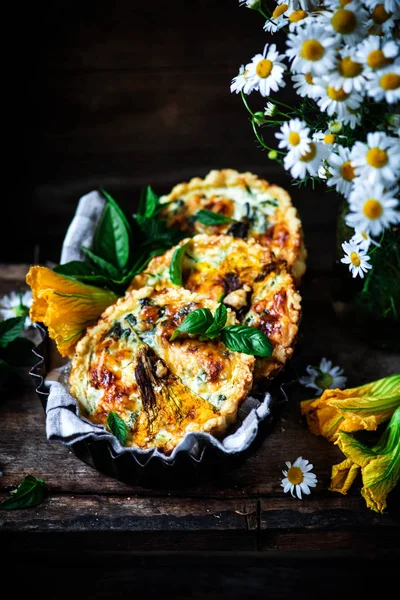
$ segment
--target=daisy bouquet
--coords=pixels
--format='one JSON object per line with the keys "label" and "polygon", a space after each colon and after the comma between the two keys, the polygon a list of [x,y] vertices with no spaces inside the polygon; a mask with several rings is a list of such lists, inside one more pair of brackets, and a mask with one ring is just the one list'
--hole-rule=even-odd
{"label": "daisy bouquet", "polygon": [[[240,94],[250,117],[255,136],[261,148],[288,171],[297,186],[318,181],[342,195],[344,208],[340,260],[347,266],[353,278],[362,279],[359,297],[361,304],[385,318],[400,320],[400,198],[399,189],[400,167],[400,0],[279,0],[275,3],[256,0],[240,0],[239,4],[259,12],[264,19],[264,28],[269,38],[278,31],[286,46],[280,49],[268,40],[262,51],[241,67],[231,83],[231,92]],[[283,89],[288,83],[296,93],[297,102],[285,102]],[[264,105],[262,110],[251,108],[248,97],[253,92]],[[275,143],[267,142],[264,133],[267,127],[275,128]]]}

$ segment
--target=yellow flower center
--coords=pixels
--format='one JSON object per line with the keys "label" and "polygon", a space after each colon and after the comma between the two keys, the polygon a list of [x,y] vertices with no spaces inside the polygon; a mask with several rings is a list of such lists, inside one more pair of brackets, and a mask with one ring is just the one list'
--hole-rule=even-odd
{"label": "yellow flower center", "polygon": [[355,14],[351,11],[344,9],[338,9],[331,19],[332,26],[336,31],[341,34],[349,34],[353,32],[357,25],[357,19]]}
{"label": "yellow flower center", "polygon": [[331,133],[324,135],[324,142],[327,144],[332,144],[335,142],[336,138],[337,137],[333,134]]}
{"label": "yellow flower center", "polygon": [[352,166],[350,161],[345,161],[342,165],[340,169],[340,174],[345,181],[350,181],[354,179],[355,177],[355,172],[353,166]]}
{"label": "yellow flower center", "polygon": [[387,73],[380,78],[380,83],[381,87],[385,90],[394,90],[399,88],[400,86],[400,75],[393,73]]}
{"label": "yellow flower center", "polygon": [[341,7],[343,7],[350,3],[353,0],[340,0],[339,3]]}
{"label": "yellow flower center", "polygon": [[273,66],[273,62],[267,59],[263,59],[257,64],[256,71],[257,75],[261,78],[267,78],[270,74],[272,70]]}
{"label": "yellow flower center", "polygon": [[392,13],[387,13],[385,9],[383,4],[378,4],[375,8],[372,13],[372,18],[375,24],[382,24],[387,21],[390,17]]}
{"label": "yellow flower center", "polygon": [[387,60],[382,50],[377,49],[369,53],[367,60],[368,66],[373,69],[377,69],[382,67],[386,65],[387,64]]}
{"label": "yellow flower center", "polygon": [[304,478],[304,477],[303,473],[299,467],[291,466],[293,467],[290,467],[287,473],[287,477],[290,483],[294,485],[296,485],[301,484]]}
{"label": "yellow flower center", "polygon": [[344,92],[343,88],[339,88],[337,91],[335,88],[329,86],[327,89],[327,92],[330,98],[335,101],[341,102],[345,100],[351,95],[345,92]]}
{"label": "yellow flower center", "polygon": [[338,69],[340,73],[343,77],[352,78],[357,77],[362,71],[362,66],[360,63],[353,61],[350,57],[346,57],[340,60],[338,65]]}
{"label": "yellow flower center", "polygon": [[310,150],[300,156],[300,160],[303,162],[308,162],[312,160],[313,160],[316,155],[316,147],[314,143],[310,143]]}
{"label": "yellow flower center", "polygon": [[376,168],[381,168],[387,164],[388,160],[388,156],[386,151],[380,148],[372,148],[367,152],[366,159],[369,165]]}
{"label": "yellow flower center", "polygon": [[313,78],[310,72],[309,72],[305,74],[304,77],[307,83],[311,85],[314,85]]}
{"label": "yellow flower center", "polygon": [[300,135],[296,132],[292,131],[294,132],[290,132],[288,140],[290,145],[295,146],[297,146],[300,142]]}
{"label": "yellow flower center", "polygon": [[273,10],[272,17],[274,19],[276,19],[288,10],[288,5],[284,3],[282,4],[277,6],[274,11]]}
{"label": "yellow flower center", "polygon": [[289,17],[289,21],[292,22],[298,22],[302,20],[307,17],[307,12],[303,10],[296,10],[298,11],[294,11]]}
{"label": "yellow flower center", "polygon": [[302,49],[300,55],[304,58],[311,61],[316,61],[321,59],[324,54],[324,48],[319,41],[314,39],[310,39],[305,41],[302,46]]}
{"label": "yellow flower center", "polygon": [[350,256],[350,257],[352,263],[355,267],[359,267],[361,263],[361,261],[357,252],[352,252]]}
{"label": "yellow flower center", "polygon": [[363,211],[366,217],[372,220],[378,219],[382,214],[383,210],[381,203],[378,200],[374,199],[368,199],[365,203],[363,209]]}

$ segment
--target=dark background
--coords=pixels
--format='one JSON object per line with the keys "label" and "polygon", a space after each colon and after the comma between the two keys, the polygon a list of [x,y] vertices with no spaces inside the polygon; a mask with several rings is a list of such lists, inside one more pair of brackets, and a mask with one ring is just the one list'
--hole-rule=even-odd
{"label": "dark background", "polygon": [[[210,169],[229,168],[248,170],[290,189],[304,223],[306,242],[310,252],[309,267],[330,268],[334,250],[334,224],[338,198],[322,186],[316,191],[291,186],[290,176],[258,147],[240,97],[230,93],[230,83],[241,64],[246,63],[270,41],[283,48],[283,34],[271,36],[263,31],[264,20],[257,12],[239,6],[238,0],[152,0],[81,1],[37,3],[28,10],[14,6],[16,21],[4,25],[15,30],[16,48],[12,85],[6,95],[11,107],[5,119],[12,128],[12,144],[8,154],[18,173],[13,177],[6,171],[3,205],[7,210],[7,223],[15,223],[11,230],[16,235],[1,237],[0,262],[58,262],[63,238],[81,196],[102,185],[129,211],[135,207],[141,187],[149,183],[158,193],[166,193],[175,184],[195,176],[205,176]],[[268,101],[255,92],[248,98],[253,108],[262,109]],[[280,92],[280,98],[291,103],[296,96],[288,87]],[[269,129],[265,135],[274,146],[273,130]]]}

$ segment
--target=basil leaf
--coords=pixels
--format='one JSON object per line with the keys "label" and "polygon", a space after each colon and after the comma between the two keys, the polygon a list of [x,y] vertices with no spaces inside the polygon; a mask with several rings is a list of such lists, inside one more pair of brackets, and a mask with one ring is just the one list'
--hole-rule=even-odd
{"label": "basil leaf", "polygon": [[233,326],[229,326],[220,331],[221,339],[228,349],[237,352],[263,357],[271,357],[273,349],[272,344],[266,335],[257,329],[251,327],[240,325],[235,325]]}
{"label": "basil leaf", "polygon": [[183,286],[182,277],[182,268],[183,258],[185,254],[188,243],[187,243],[176,249],[173,254],[170,265],[169,271],[169,275],[172,283],[176,285]]}
{"label": "basil leaf", "polygon": [[94,264],[101,269],[103,275],[105,275],[117,281],[121,279],[121,274],[119,270],[113,265],[107,261],[93,253],[90,249],[82,246],[82,250]]}
{"label": "basil leaf", "polygon": [[152,219],[157,214],[159,206],[159,196],[155,194],[155,193],[150,186],[147,186],[141,190],[140,201],[137,215],[139,223],[145,219]]}
{"label": "basil leaf", "polygon": [[108,413],[107,420],[107,425],[113,434],[119,441],[123,447],[126,443],[127,429],[126,425],[123,419],[121,419],[117,413],[113,411]]}
{"label": "basil leaf", "polygon": [[219,335],[220,335],[220,331],[224,328],[227,320],[227,315],[228,315],[226,306],[223,304],[219,304],[219,305],[215,312],[214,316],[214,320],[211,326],[206,330],[205,334],[209,339],[213,339]]}
{"label": "basil leaf", "polygon": [[132,236],[132,231],[131,226],[124,212],[112,196],[102,188],[101,187],[101,191],[108,201],[109,205],[111,205],[118,215],[130,237]]}
{"label": "basil leaf", "polygon": [[201,308],[193,311],[186,317],[179,327],[175,330],[170,339],[171,342],[178,337],[179,333],[183,332],[197,334],[202,334],[204,335],[208,328],[212,325],[213,321],[213,317],[211,311],[207,308]]}
{"label": "basil leaf", "polygon": [[208,210],[203,209],[198,211],[195,215],[197,220],[203,224],[207,226],[220,225],[220,224],[231,223],[235,220],[227,216]]}
{"label": "basil leaf", "polygon": [[128,230],[125,224],[125,220],[121,216],[119,211],[109,202],[105,207],[99,224],[96,230],[94,241],[94,252],[99,256],[108,262],[116,266],[122,270],[126,267],[129,259],[130,243],[130,225]]}
{"label": "basil leaf", "polygon": [[72,277],[72,278],[76,279],[80,277],[91,276],[98,275],[100,272],[96,268],[96,267],[86,262],[78,261],[73,261],[58,265],[53,268],[53,271],[59,274]]}
{"label": "basil leaf", "polygon": [[25,322],[25,317],[13,317],[0,322],[0,348],[4,348],[11,342],[18,337],[24,328]]}
{"label": "basil leaf", "polygon": [[48,485],[40,478],[36,478],[32,475],[28,475],[23,480],[11,496],[0,503],[0,508],[8,510],[33,507],[39,505],[44,499],[50,489]]}

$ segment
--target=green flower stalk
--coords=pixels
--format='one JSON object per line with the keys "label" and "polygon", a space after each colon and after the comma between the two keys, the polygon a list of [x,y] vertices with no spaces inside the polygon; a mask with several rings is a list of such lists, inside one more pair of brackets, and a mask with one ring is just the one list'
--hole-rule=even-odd
{"label": "green flower stalk", "polygon": [[386,497],[400,481],[400,405],[392,415],[391,419],[378,443],[371,448],[366,446],[347,433],[339,432],[335,444],[339,446],[347,458],[342,463],[333,466],[332,471],[330,490],[346,494],[357,475],[361,471],[363,485],[361,493],[370,509],[381,514],[387,506]]}

